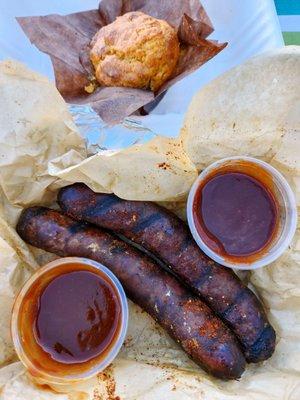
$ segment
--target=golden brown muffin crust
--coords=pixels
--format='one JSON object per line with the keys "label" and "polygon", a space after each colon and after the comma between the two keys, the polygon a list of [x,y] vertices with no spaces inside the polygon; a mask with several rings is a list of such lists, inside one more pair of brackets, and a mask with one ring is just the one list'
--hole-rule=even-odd
{"label": "golden brown muffin crust", "polygon": [[166,80],[170,78],[176,66],[179,56],[179,43],[176,31],[166,21],[157,19],[140,12],[130,12],[118,18],[112,23],[100,29],[94,37],[91,43],[91,48],[90,57],[95,69],[96,78],[101,85],[108,86],[119,86],[139,88],[149,88],[154,91],[158,90]]}

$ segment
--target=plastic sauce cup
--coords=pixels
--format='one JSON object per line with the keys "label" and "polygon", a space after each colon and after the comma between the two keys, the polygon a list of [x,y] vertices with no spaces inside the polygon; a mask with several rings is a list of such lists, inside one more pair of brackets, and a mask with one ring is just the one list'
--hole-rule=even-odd
{"label": "plastic sauce cup", "polygon": [[[38,270],[25,284],[20,291],[15,301],[12,312],[11,325],[11,330],[14,346],[18,356],[24,365],[38,382],[42,383],[59,385],[77,383],[89,379],[105,369],[114,359],[117,355],[124,341],[126,335],[128,322],[128,305],[126,296],[122,286],[114,274],[107,268],[101,264],[90,259],[73,257],[67,257],[53,261]],[[64,368],[48,368],[43,360],[39,360],[36,351],[30,351],[30,346],[21,333],[20,324],[21,319],[27,321],[30,316],[27,310],[29,306],[24,307],[26,296],[29,296],[33,289],[36,293],[41,293],[53,279],[67,272],[82,271],[87,271],[84,269],[88,267],[88,271],[100,276],[110,285],[118,299],[118,303],[120,307],[118,326],[113,340],[107,350],[90,361],[70,366],[62,364]],[[29,341],[33,341],[31,333]],[[74,310],[76,310],[76,304],[74,304]],[[37,350],[37,344],[35,343],[35,349]]]}
{"label": "plastic sauce cup", "polygon": [[[205,254],[218,263],[230,268],[243,270],[260,268],[269,264],[276,260],[287,249],[291,242],[295,233],[297,224],[297,208],[294,195],[284,176],[273,167],[267,163],[255,158],[240,156],[222,159],[212,164],[202,171],[194,183],[189,193],[187,207],[187,217],[189,226],[194,239]],[[224,173],[232,171],[248,174],[254,178],[267,177],[269,188],[277,204],[278,211],[276,232],[272,238],[265,251],[259,252],[255,255],[248,257],[232,257],[221,254],[212,249],[205,241],[200,229],[197,229],[193,209],[195,202],[195,197],[202,185],[212,176],[216,176],[220,173]],[[244,172],[246,170],[251,172]]]}

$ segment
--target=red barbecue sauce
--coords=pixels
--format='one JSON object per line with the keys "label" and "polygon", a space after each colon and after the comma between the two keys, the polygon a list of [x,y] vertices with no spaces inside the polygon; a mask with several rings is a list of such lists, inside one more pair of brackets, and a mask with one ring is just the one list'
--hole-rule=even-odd
{"label": "red barbecue sauce", "polygon": [[18,323],[25,352],[30,353],[30,358],[34,357],[34,363],[38,370],[39,364],[51,372],[83,372],[103,359],[112,347],[120,332],[121,314],[121,303],[116,290],[107,277],[99,270],[85,264],[72,263],[60,265],[34,283],[23,300],[20,311]]}
{"label": "red barbecue sauce", "polygon": [[278,224],[278,205],[273,190],[272,177],[260,167],[245,161],[240,161],[235,164],[229,164],[211,172],[199,186],[194,199],[193,208],[193,215],[196,228],[202,239],[209,248],[227,260],[249,263],[255,261],[267,251],[273,239],[276,235]]}

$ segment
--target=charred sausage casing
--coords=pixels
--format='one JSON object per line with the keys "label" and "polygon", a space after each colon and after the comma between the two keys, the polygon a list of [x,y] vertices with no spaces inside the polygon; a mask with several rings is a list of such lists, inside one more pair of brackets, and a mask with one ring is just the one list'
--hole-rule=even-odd
{"label": "charred sausage casing", "polygon": [[123,241],[100,229],[85,223],[78,222],[56,211],[41,207],[34,207],[23,211],[17,226],[17,231],[23,240],[32,245],[61,256],[77,256],[93,259],[107,266],[120,280],[129,298],[150,314],[182,347],[193,360],[209,373],[216,377],[224,379],[238,379],[244,371],[245,360],[235,337],[219,318],[215,316],[208,306],[192,294],[171,275],[160,268],[154,261]]}

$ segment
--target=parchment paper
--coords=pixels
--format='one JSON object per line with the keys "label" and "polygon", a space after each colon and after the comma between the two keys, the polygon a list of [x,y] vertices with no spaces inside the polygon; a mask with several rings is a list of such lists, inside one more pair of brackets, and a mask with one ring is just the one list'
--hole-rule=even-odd
{"label": "parchment paper", "polygon": [[55,88],[46,78],[30,71],[19,63],[9,61],[0,63],[0,157],[0,184],[5,195],[10,204],[21,206],[40,201],[48,201],[51,197],[51,184],[56,180],[48,172],[48,163],[53,159],[62,155],[74,158],[75,154],[85,157],[86,151],[84,139],[78,133],[64,101]]}
{"label": "parchment paper", "polygon": [[[268,311],[268,315],[277,332],[278,343],[273,357],[260,365],[248,365],[245,373],[239,381],[225,382],[211,378],[192,362],[147,314],[131,303],[128,335],[121,352],[110,368],[96,378],[80,386],[53,388],[35,385],[19,362],[16,362],[8,336],[1,329],[0,358],[2,365],[0,372],[0,400],[111,400],[115,399],[132,400],[298,400],[300,395],[300,237],[298,229],[294,242],[281,258],[269,266],[251,273],[250,279]],[[157,164],[156,153],[151,144],[111,154],[100,154],[85,160],[84,152],[77,151],[73,159],[70,150],[58,148],[59,154],[44,167],[52,178],[51,189],[68,181],[81,180],[96,188],[107,191],[114,190],[123,197],[149,198],[155,200],[181,198],[187,194],[188,186],[184,180],[193,180],[197,172],[180,146],[174,157],[168,154],[169,159],[176,167],[175,171],[182,180],[182,190],[173,190],[169,183],[170,175],[158,175],[153,166]],[[290,48],[265,55],[256,60],[255,79],[261,83],[260,87],[253,85],[253,69],[249,63],[237,71],[233,71],[205,90],[209,104],[208,110],[222,103],[232,92],[231,86],[223,82],[234,78],[237,85],[236,102],[250,105],[259,102],[255,110],[255,120],[261,120],[262,110],[270,109],[270,115],[278,113],[275,80],[280,83],[280,94],[285,97],[286,110],[290,110],[299,99],[295,95],[299,87],[299,75],[293,73],[294,68],[299,70],[299,50]],[[290,181],[295,191],[300,192],[299,139],[299,112],[294,111],[292,117],[286,113],[289,125],[278,139],[277,124],[278,119],[274,118],[272,127],[266,133],[264,125],[260,132],[261,154],[256,154],[257,147],[251,147],[251,140],[243,142],[243,153],[258,156],[274,164]],[[36,266],[28,247],[14,234],[13,227],[8,229],[3,221],[0,230],[0,299],[10,299],[0,303],[0,316],[6,315],[0,323],[8,319],[13,296],[26,277]],[[17,215],[21,206],[34,202],[31,194],[24,189],[30,182],[24,183],[22,202],[11,190],[9,202],[3,194],[1,198],[4,209],[10,204],[10,216]],[[238,139],[254,132],[255,126],[246,133],[238,128],[223,142],[220,135],[217,158],[236,153],[226,145],[234,137],[238,148]],[[145,164],[159,190],[153,195],[148,186],[149,181],[140,179],[136,186],[137,168],[146,169]],[[203,167],[214,160],[216,142],[212,141],[211,148],[205,135],[206,156]],[[267,90],[270,84],[265,77],[265,66],[272,62],[276,68],[271,78],[275,86],[271,92]],[[37,203],[43,204],[48,192],[48,185],[37,195]],[[29,84],[17,71],[14,77],[17,87]],[[235,107],[228,113],[227,118],[238,118],[240,109]],[[18,89],[5,94],[13,101],[18,101]],[[36,146],[36,155],[38,159],[47,152],[43,146]],[[51,132],[53,126],[49,126],[44,118],[38,126]],[[161,152],[166,158],[166,148],[180,142],[161,141],[166,146]],[[11,127],[18,126],[16,117],[13,112],[9,117]],[[1,187],[6,183],[6,177],[0,165]],[[178,173],[187,163],[189,167],[184,174]],[[216,135],[217,120],[216,125],[211,127],[212,136]],[[184,141],[188,140],[189,132],[184,129]],[[18,162],[14,168],[22,170],[22,165]],[[243,80],[239,85],[239,76],[247,76]],[[247,86],[248,95],[240,91]],[[282,92],[282,88],[286,83],[288,90]],[[12,188],[20,183],[12,181]],[[78,164],[78,153],[83,160]],[[33,112],[28,104],[27,113]],[[31,85],[39,84],[37,77],[37,82],[31,81]],[[174,208],[177,203],[167,203]],[[36,175],[33,169],[32,182]],[[203,161],[195,158],[197,164]],[[8,88],[12,84],[8,78]],[[0,138],[4,132],[0,128]],[[14,164],[11,156],[11,169]],[[58,394],[54,389],[64,392]],[[43,98],[47,103],[48,95]],[[215,94],[209,97],[211,90]],[[270,157],[270,145],[273,151]],[[251,79],[249,83],[247,70]],[[125,176],[122,170],[126,167]],[[7,218],[3,215],[1,221]]]}

